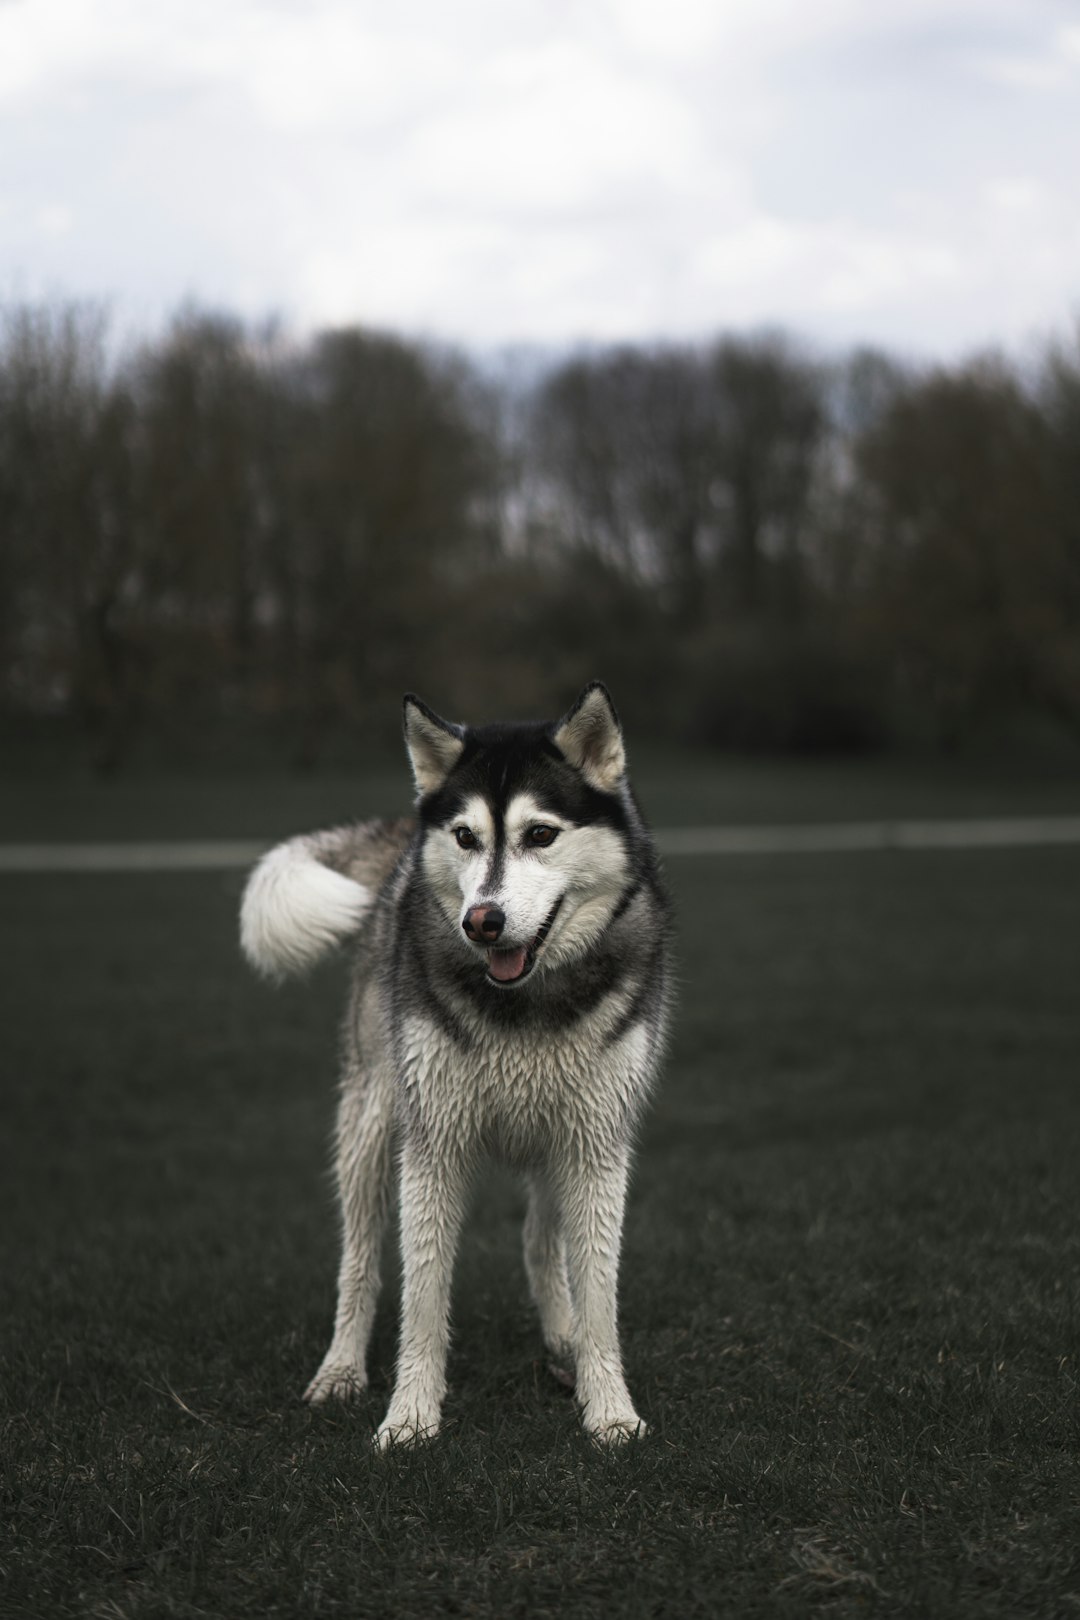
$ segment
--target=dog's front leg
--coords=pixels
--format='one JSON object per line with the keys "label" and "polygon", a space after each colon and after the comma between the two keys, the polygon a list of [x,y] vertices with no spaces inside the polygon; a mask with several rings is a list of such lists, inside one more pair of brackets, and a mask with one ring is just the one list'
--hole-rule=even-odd
{"label": "dog's front leg", "polygon": [[467,1184],[467,1168],[460,1152],[440,1149],[407,1135],[402,1153],[400,1214],[403,1273],[402,1322],[396,1382],[388,1413],[375,1438],[381,1448],[432,1436],[438,1431],[446,1384],[445,1371],[449,1337],[450,1285]]}
{"label": "dog's front leg", "polygon": [[574,1310],[574,1343],[577,1396],[586,1430],[598,1439],[614,1444],[645,1432],[645,1427],[635,1410],[624,1380],[617,1333],[617,1279],[629,1161],[628,1150],[622,1146],[596,1156],[586,1156],[562,1168],[559,1178],[568,1270]]}

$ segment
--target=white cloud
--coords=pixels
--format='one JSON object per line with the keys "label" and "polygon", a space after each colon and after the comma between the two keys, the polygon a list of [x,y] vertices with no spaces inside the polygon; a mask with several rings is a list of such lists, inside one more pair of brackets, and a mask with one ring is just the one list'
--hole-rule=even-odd
{"label": "white cloud", "polygon": [[1074,26],[1062,28],[1057,37],[1056,45],[1058,53],[1070,64],[1080,65],[1080,26]]}
{"label": "white cloud", "polygon": [[703,283],[730,298],[735,294],[740,314],[750,320],[766,320],[772,303],[790,300],[792,283],[798,286],[797,312],[804,321],[821,312],[858,315],[888,303],[917,302],[926,292],[958,279],[962,263],[952,244],[868,229],[846,221],[796,224],[761,216],[705,245],[694,269]]}
{"label": "white cloud", "polygon": [[1044,55],[988,55],[978,58],[977,69],[987,80],[1021,90],[1040,91],[1055,89],[1065,83],[1067,76],[1066,64],[1048,52]]}
{"label": "white cloud", "polygon": [[1030,214],[1037,210],[1046,209],[1053,201],[1046,186],[1040,180],[1027,176],[1003,176],[986,181],[982,188],[982,194],[987,204],[993,209],[1011,215]]}
{"label": "white cloud", "polygon": [[538,52],[515,52],[498,58],[483,103],[462,108],[455,106],[420,126],[405,142],[405,153],[422,203],[514,217],[538,213],[565,215],[588,207],[600,213],[633,204],[636,195],[678,186],[696,159],[688,112],[664,88],[618,72],[575,42],[556,42]]}
{"label": "white cloud", "polygon": [[47,204],[37,210],[33,219],[34,228],[48,236],[62,236],[68,234],[72,228],[73,218],[71,210],[62,204]]}
{"label": "white cloud", "polygon": [[1031,44],[1007,51],[978,51],[974,58],[976,70],[988,80],[1021,90],[1044,91],[1075,86],[1080,68],[1080,27],[1073,25],[1042,34],[1036,34]]}

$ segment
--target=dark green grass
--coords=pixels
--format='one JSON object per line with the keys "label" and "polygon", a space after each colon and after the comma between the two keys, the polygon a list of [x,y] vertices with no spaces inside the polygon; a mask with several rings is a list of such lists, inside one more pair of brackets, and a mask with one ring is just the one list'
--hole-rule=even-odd
{"label": "dark green grass", "polygon": [[239,881],[212,877],[8,878],[0,886],[5,1001],[0,1236],[4,1249],[1,1612],[21,1616],[180,1617],[431,1615],[1068,1615],[1080,1611],[1077,1277],[1080,1138],[1080,850],[678,863],[683,1000],[673,1055],[641,1145],[627,1228],[622,1320],[629,1379],[651,1435],[621,1455],[594,1451],[539,1359],[518,1256],[518,1192],[502,1177],[478,1195],[458,1270],[447,1433],[432,1446],[380,1459],[368,1447],[392,1378],[396,1299],[391,1281],[374,1342],[372,1392],[352,1410],[306,1411],[297,1396],[326,1346],[337,1245],[327,1166],[340,974],[272,994],[246,977],[233,946]]}

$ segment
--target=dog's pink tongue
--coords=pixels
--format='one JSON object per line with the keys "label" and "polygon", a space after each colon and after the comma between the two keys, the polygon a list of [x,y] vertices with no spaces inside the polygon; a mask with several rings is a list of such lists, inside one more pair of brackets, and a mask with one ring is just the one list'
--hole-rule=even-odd
{"label": "dog's pink tongue", "polygon": [[501,982],[509,982],[519,977],[524,972],[527,952],[525,947],[513,949],[492,949],[489,954],[489,971],[494,978]]}

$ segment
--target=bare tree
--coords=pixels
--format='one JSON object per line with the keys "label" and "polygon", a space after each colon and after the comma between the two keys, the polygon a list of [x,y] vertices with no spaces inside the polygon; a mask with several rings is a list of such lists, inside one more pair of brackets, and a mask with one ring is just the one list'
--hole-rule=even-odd
{"label": "bare tree", "polygon": [[981,718],[1016,707],[1042,704],[1057,681],[1051,672],[1070,642],[1067,557],[1056,504],[1046,420],[1006,366],[991,357],[952,374],[940,371],[903,393],[859,445],[859,467],[876,510],[873,577],[865,604],[870,623],[892,657],[895,677],[908,702],[932,715],[942,741],[954,746]]}
{"label": "bare tree", "polygon": [[133,578],[131,507],[132,404],[121,379],[111,373],[106,346],[107,324],[103,311],[87,306],[9,308],[0,324],[0,529],[2,536],[3,603],[2,638],[8,699],[72,707],[96,735],[98,763],[110,767],[122,752],[136,704],[138,646],[125,612]]}
{"label": "bare tree", "polygon": [[487,540],[476,513],[491,471],[490,456],[473,420],[466,394],[470,378],[460,363],[423,352],[393,338],[347,329],[324,334],[291,371],[288,382],[294,441],[290,459],[280,597],[294,604],[299,704],[309,750],[332,712],[369,713],[368,693],[414,680],[419,625],[436,617],[439,603],[480,560]]}

